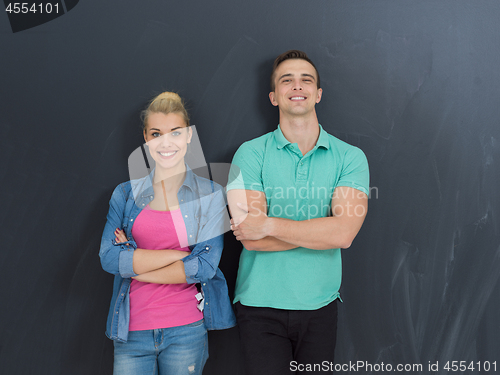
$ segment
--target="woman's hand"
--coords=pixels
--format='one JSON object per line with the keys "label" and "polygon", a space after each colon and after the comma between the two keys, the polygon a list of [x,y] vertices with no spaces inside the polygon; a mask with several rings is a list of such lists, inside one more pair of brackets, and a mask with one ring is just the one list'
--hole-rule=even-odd
{"label": "woman's hand", "polygon": [[116,237],[116,242],[119,243],[127,242],[128,240],[126,236],[125,235],[124,231],[118,228],[117,228],[114,233]]}

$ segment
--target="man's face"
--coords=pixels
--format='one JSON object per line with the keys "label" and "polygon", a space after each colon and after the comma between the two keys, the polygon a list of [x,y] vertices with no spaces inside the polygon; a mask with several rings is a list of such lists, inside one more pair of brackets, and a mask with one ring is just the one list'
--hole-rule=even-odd
{"label": "man's face", "polygon": [[317,89],[317,78],[315,69],[311,64],[304,60],[300,59],[289,59],[281,63],[276,70],[274,78],[275,84],[275,91],[269,94],[270,100],[273,105],[279,107],[281,114],[293,116],[304,116],[314,111],[315,104],[320,102],[322,93],[322,89]]}

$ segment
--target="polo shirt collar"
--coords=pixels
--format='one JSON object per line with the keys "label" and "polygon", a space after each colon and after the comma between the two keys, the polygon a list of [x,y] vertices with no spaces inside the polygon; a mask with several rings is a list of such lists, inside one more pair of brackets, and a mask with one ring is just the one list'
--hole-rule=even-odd
{"label": "polo shirt collar", "polygon": [[316,144],[316,147],[323,147],[327,149],[331,148],[330,147],[330,145],[327,132],[325,131],[324,130],[320,124],[319,125],[320,129],[320,133]]}
{"label": "polo shirt collar", "polygon": [[[291,143],[291,142],[286,139],[281,130],[280,125],[278,125],[278,127],[274,132],[275,139],[277,144],[277,148],[280,149],[284,148],[286,146]],[[320,129],[320,133],[318,139],[316,143],[316,147],[323,147],[327,149],[329,149],[330,146],[327,133],[324,130],[320,124],[318,124]]]}
{"label": "polo shirt collar", "polygon": [[291,143],[291,142],[286,139],[281,130],[280,125],[278,125],[278,128],[274,131],[274,135],[276,140],[278,149],[282,149],[283,148],[287,145]]}

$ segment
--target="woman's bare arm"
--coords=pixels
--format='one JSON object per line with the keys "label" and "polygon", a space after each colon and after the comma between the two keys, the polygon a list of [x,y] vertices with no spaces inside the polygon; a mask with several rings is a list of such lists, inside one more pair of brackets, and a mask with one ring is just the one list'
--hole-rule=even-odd
{"label": "woman's bare arm", "polygon": [[[138,248],[134,250],[133,261],[133,268],[135,273],[139,275],[163,268],[176,262],[189,255],[191,253],[185,251],[169,249],[161,250],[154,250]],[[120,243],[128,241],[123,230],[117,229],[115,230],[116,242]]]}

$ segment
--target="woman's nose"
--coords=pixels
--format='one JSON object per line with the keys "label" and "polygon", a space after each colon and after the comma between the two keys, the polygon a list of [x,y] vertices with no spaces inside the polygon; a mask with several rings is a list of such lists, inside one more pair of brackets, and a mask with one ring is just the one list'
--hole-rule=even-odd
{"label": "woman's nose", "polygon": [[164,145],[170,145],[172,143],[171,140],[171,136],[168,132],[167,134],[165,134],[160,137],[161,139],[161,144]]}

